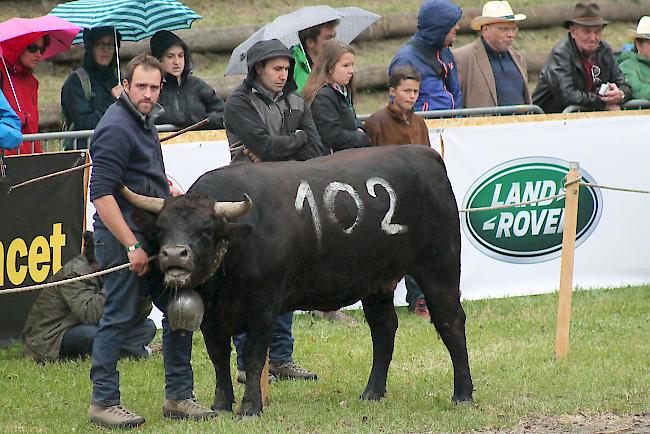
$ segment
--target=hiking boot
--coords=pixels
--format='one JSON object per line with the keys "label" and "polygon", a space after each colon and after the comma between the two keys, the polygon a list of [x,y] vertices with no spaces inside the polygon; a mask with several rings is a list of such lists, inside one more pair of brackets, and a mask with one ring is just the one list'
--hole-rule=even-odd
{"label": "hiking boot", "polygon": [[269,372],[279,379],[292,379],[313,380],[317,380],[317,374],[309,371],[301,367],[293,362],[289,362],[278,364],[271,362],[269,364]]}
{"label": "hiking boot", "polygon": [[215,417],[217,413],[197,402],[194,397],[181,400],[170,400],[166,399],[162,409],[164,417],[174,419],[184,419],[203,420]]}
{"label": "hiking boot", "polygon": [[[242,370],[237,370],[237,372],[236,381],[241,384],[246,384],[246,372]],[[273,374],[269,372],[269,384],[278,380]]]}
{"label": "hiking boot", "polygon": [[87,414],[90,421],[95,424],[113,428],[135,428],[145,423],[145,419],[137,414],[130,411],[120,405],[116,405],[105,407],[91,404]]}
{"label": "hiking boot", "polygon": [[419,298],[416,302],[413,311],[412,311],[416,316],[427,319],[430,319],[430,314],[427,307],[426,302],[423,298]]}

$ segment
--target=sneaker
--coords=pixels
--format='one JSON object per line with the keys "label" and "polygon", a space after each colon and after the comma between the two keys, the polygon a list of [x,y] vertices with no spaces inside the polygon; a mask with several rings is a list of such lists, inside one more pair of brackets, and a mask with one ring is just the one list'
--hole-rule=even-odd
{"label": "sneaker", "polygon": [[215,417],[217,413],[197,402],[195,398],[189,398],[182,400],[170,400],[166,399],[162,409],[164,417],[174,419],[186,419],[203,420]]}
{"label": "sneaker", "polygon": [[346,314],[340,310],[333,311],[313,311],[314,315],[328,320],[332,322],[347,322],[353,324],[357,322],[357,320],[351,316]]}
{"label": "sneaker", "polygon": [[151,344],[147,346],[145,346],[145,350],[147,351],[149,357],[154,354],[161,353],[163,348],[162,347],[162,343],[154,343],[156,344]]}
{"label": "sneaker", "polygon": [[145,423],[145,419],[137,414],[130,411],[120,405],[116,405],[105,407],[91,404],[88,413],[88,417],[91,422],[98,425],[114,428],[135,428]]}
{"label": "sneaker", "polygon": [[289,362],[278,364],[270,362],[269,367],[269,372],[279,379],[294,379],[313,380],[317,380],[317,374],[309,371],[301,367],[293,362]]}
{"label": "sneaker", "polygon": [[427,307],[426,302],[423,298],[419,298],[416,302],[413,312],[416,316],[427,319],[430,319],[430,314]]}
{"label": "sneaker", "polygon": [[[246,384],[246,372],[242,370],[237,370],[237,372],[236,381],[241,384]],[[269,372],[269,384],[278,380],[276,376]]]}

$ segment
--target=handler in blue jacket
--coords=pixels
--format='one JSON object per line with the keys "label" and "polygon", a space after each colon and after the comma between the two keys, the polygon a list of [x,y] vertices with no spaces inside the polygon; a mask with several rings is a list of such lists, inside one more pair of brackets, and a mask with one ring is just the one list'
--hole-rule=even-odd
{"label": "handler in blue jacket", "polygon": [[0,148],[5,149],[13,149],[19,146],[22,141],[21,122],[19,118],[9,104],[4,95],[0,91]]}
{"label": "handler in blue jacket", "polygon": [[419,10],[417,30],[414,36],[398,50],[389,67],[389,77],[395,67],[409,65],[414,67],[422,77],[419,96],[414,106],[415,111],[423,111],[453,109],[462,108],[462,101],[459,78],[455,59],[450,48],[456,37],[456,33],[459,28],[458,22],[463,14],[460,7],[448,0],[425,0]]}
{"label": "handler in blue jacket", "polygon": [[157,103],[162,85],[162,67],[156,58],[140,54],[130,61],[124,73],[123,90],[115,104],[111,105],[96,127],[90,145],[93,168],[90,183],[90,198],[97,211],[94,217],[95,258],[103,269],[129,262],[132,268],[108,274],[104,277],[105,307],[93,342],[91,376],[93,384],[92,401],[87,415],[92,423],[112,427],[136,427],[144,423],[145,419],[121,405],[117,364],[125,339],[137,316],[137,301],[140,293],[149,293],[155,304],[163,313],[163,363],[165,374],[165,398],[162,410],[164,417],[176,419],[207,419],[217,415],[196,401],[193,394],[194,380],[191,363],[192,333],[171,329],[166,319],[166,307],[170,292],[165,291],[155,273],[149,273],[148,257],[154,250],[133,220],[134,207],[119,193],[122,184],[134,192],[164,199],[169,197],[170,191],[165,172],[162,151],[154,123],[163,108]]}

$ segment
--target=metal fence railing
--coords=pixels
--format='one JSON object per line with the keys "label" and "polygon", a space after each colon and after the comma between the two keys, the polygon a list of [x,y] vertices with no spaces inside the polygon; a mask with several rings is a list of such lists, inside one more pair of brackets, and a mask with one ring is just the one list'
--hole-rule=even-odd
{"label": "metal fence railing", "polygon": [[[635,99],[621,105],[621,110],[635,110],[650,109],[650,101],[642,99]],[[585,106],[577,105],[570,105],[561,112],[565,114],[569,113],[584,112],[595,111],[587,108]]]}
{"label": "metal fence railing", "polygon": [[[32,143],[32,154],[34,150],[34,144],[36,141],[40,141],[43,152],[49,152],[60,151],[64,149],[64,142],[70,141],[69,149],[78,149],[78,140],[90,138],[95,130],[82,130],[78,131],[70,131],[50,132],[30,134],[23,135],[23,141]],[[169,124],[155,126],[159,132],[168,132],[180,130],[182,128]]]}
{"label": "metal fence railing", "polygon": [[[426,119],[458,118],[467,117],[508,116],[514,115],[537,114],[544,114],[544,112],[538,105],[516,105],[514,106],[509,106],[478,108],[468,108],[453,110],[445,110],[418,112],[416,114]],[[32,143],[32,153],[35,141],[40,141],[43,152],[51,152],[64,150],[64,142],[68,149],[78,149],[78,140],[88,140],[92,135],[95,130],[83,130],[79,131],[67,131],[27,134],[23,136],[23,140]],[[182,128],[172,125],[157,125],[158,132],[168,132],[180,130]],[[358,118],[362,121],[368,119],[371,115],[360,115]]]}
{"label": "metal fence railing", "polygon": [[[513,106],[485,107],[483,108],[466,108],[450,110],[441,110],[418,112],[414,112],[419,116],[428,119],[456,118],[467,117],[505,116],[533,114],[544,114],[544,111],[538,105],[515,105]],[[364,121],[370,117],[370,115],[359,115],[359,120]]]}

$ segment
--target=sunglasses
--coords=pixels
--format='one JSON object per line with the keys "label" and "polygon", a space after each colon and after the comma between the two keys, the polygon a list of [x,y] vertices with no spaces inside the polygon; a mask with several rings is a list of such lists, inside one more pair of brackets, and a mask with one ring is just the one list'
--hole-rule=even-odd
{"label": "sunglasses", "polygon": [[25,50],[30,53],[35,54],[39,50],[41,55],[44,54],[48,47],[46,45],[40,46],[36,44],[31,44],[27,46]]}

